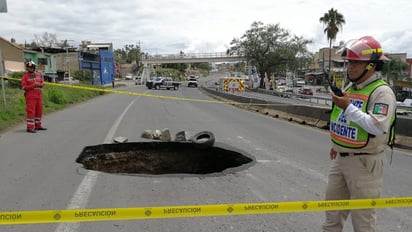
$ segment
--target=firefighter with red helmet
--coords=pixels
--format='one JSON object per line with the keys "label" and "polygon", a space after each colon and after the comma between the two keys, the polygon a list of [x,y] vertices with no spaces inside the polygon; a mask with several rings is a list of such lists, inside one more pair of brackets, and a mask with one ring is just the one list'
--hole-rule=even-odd
{"label": "firefighter with red helmet", "polygon": [[[327,188],[325,196],[326,200],[372,199],[380,197],[383,181],[383,168],[385,161],[385,148],[393,145],[394,137],[394,125],[396,114],[396,98],[391,88],[381,78],[380,72],[384,63],[388,58],[384,55],[380,43],[370,36],[364,36],[348,44],[344,48],[342,56],[348,63],[347,70],[348,78],[351,82],[343,93],[343,96],[338,96],[332,93],[332,99],[334,103],[330,119],[330,135],[332,142],[332,147],[330,151],[330,158],[334,161],[329,171]],[[358,232],[365,231],[372,232],[376,230],[376,209],[363,209],[361,210],[353,210],[325,211],[326,219],[323,225],[323,231],[342,232],[343,226],[350,212],[354,231]]]}
{"label": "firefighter with red helmet", "polygon": [[30,133],[36,133],[37,130],[48,130],[42,126],[41,122],[42,114],[42,91],[41,89],[44,85],[42,76],[37,72],[35,71],[36,67],[36,63],[29,61],[25,63],[26,69],[26,73],[22,76],[21,83],[22,89],[26,92],[24,93],[26,104],[26,131]]}

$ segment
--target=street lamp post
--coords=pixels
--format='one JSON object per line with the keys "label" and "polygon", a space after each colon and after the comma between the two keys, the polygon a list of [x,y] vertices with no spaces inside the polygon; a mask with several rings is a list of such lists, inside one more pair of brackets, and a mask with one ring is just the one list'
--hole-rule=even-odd
{"label": "street lamp post", "polygon": [[71,74],[70,75],[70,70],[69,61],[70,63],[69,59],[68,48],[70,47],[65,47],[66,49],[66,55],[65,59],[66,65],[66,69],[68,73],[68,77],[70,78]]}

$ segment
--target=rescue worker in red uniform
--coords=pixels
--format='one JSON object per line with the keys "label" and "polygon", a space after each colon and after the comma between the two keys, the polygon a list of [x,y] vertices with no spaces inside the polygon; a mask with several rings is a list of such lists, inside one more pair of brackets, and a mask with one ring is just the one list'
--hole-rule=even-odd
{"label": "rescue worker in red uniform", "polygon": [[[383,62],[388,59],[383,53],[380,43],[370,36],[365,36],[352,42],[343,50],[342,57],[349,62],[347,68],[348,77],[351,82],[343,93],[343,96],[338,96],[332,93],[333,107],[330,120],[330,135],[332,142],[332,147],[330,151],[330,158],[334,161],[329,172],[325,200],[373,199],[380,197],[383,181],[383,169],[385,161],[385,149],[394,141],[394,123],[396,115],[396,98],[391,88],[381,78],[380,71],[383,66]],[[350,212],[354,232],[376,232],[376,209],[363,209],[361,210],[336,210],[325,211],[326,219],[323,225],[323,232],[341,232],[345,222]]]}
{"label": "rescue worker in red uniform", "polygon": [[22,76],[21,83],[22,88],[25,92],[26,110],[26,131],[30,133],[36,133],[37,130],[48,130],[42,126],[41,120],[42,116],[42,92],[41,88],[44,86],[43,79],[41,75],[35,71],[36,66],[34,62],[30,61],[26,63],[26,73]]}

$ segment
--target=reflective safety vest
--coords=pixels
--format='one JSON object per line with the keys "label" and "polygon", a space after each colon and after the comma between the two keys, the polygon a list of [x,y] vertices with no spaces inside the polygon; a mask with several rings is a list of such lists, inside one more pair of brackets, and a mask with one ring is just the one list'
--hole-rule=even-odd
{"label": "reflective safety vest", "polygon": [[[353,122],[348,122],[345,117],[343,110],[336,106],[334,106],[332,110],[330,122],[330,135],[333,142],[338,145],[349,148],[356,149],[365,147],[367,145],[371,135],[357,124]],[[379,79],[369,84],[360,90],[356,90],[351,86],[347,91],[351,104],[357,107],[363,112],[367,112],[369,97],[376,88],[383,85],[387,85],[385,81]],[[394,123],[392,123],[391,134],[393,133],[394,129]],[[391,120],[395,121],[395,117]]]}

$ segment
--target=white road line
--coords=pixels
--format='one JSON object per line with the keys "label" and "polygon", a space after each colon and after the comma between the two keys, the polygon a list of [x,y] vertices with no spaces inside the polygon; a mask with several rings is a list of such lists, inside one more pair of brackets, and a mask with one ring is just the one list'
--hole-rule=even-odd
{"label": "white road line", "polygon": [[[99,172],[93,171],[88,171],[79,186],[77,190],[74,194],[67,208],[68,209],[81,209],[86,207],[89,197],[91,193],[99,175]],[[130,108],[138,98],[137,98],[131,102],[117,119],[113,125],[110,129],[103,143],[111,143],[115,133],[125,115]],[[59,224],[55,231],[56,232],[77,232],[80,225],[80,223],[63,223]]]}
{"label": "white road line", "polygon": [[257,160],[258,163],[266,163],[275,162],[273,160]]}

